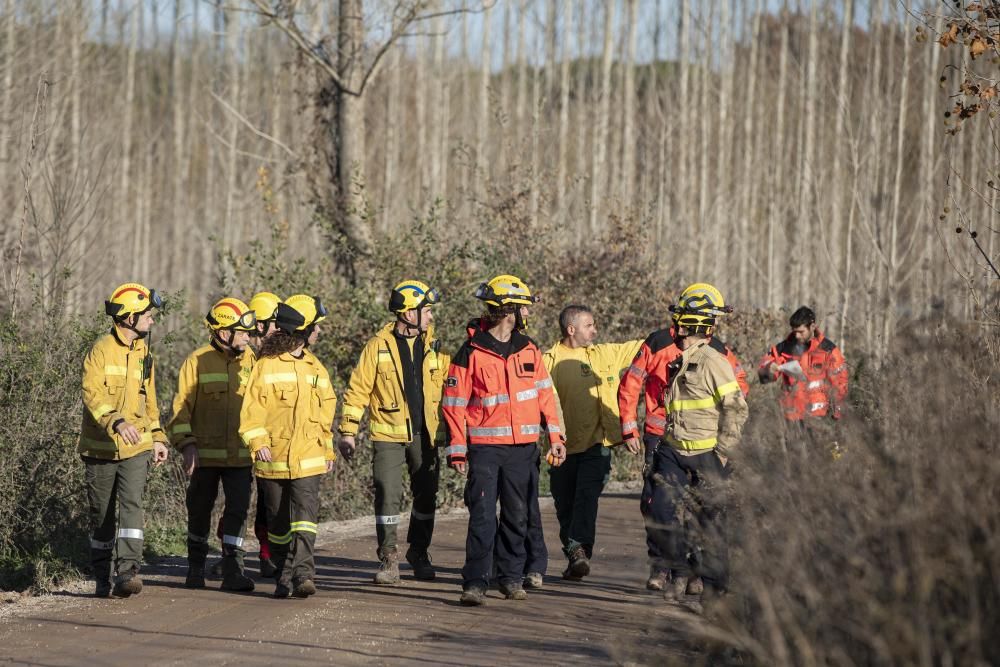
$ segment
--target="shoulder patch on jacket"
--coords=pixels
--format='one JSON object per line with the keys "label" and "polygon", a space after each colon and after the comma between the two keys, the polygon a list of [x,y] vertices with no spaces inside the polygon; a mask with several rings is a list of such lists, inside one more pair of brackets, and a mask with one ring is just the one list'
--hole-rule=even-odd
{"label": "shoulder patch on jacket", "polygon": [[448,376],[445,382],[445,386],[453,388],[458,386],[458,379],[454,376]]}
{"label": "shoulder patch on jacket", "polygon": [[664,328],[653,332],[647,337],[644,343],[650,350],[653,354],[665,348],[674,343],[674,340],[668,328]]}
{"label": "shoulder patch on jacket", "polygon": [[836,345],[832,341],[825,337],[821,343],[820,342],[819,348],[827,352],[831,352],[836,349]]}
{"label": "shoulder patch on jacket", "polygon": [[469,367],[469,360],[472,350],[469,342],[467,339],[461,346],[455,355],[452,359],[452,363],[458,366],[465,368]]}

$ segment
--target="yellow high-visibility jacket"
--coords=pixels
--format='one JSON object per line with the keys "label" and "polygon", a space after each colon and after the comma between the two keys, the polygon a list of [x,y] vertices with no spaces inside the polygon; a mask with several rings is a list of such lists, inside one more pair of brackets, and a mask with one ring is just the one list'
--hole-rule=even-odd
{"label": "yellow high-visibility jacket", "polygon": [[[253,368],[246,388],[240,415],[240,436],[254,459],[255,474],[259,477],[273,479],[297,479],[325,473],[326,461],[336,460],[332,430],[337,400],[326,369],[316,356],[306,349],[298,360],[290,353],[258,359]],[[256,452],[268,446],[272,458],[271,462],[256,460]]]}
{"label": "yellow high-visibility jacket", "polygon": [[[345,435],[356,436],[365,410],[369,408],[369,429],[372,440],[405,443],[412,441],[418,434],[413,434],[409,408],[406,401],[402,378],[402,366],[394,333],[395,323],[390,323],[368,341],[351,376],[345,396],[339,431]],[[433,441],[432,445],[446,442],[445,428],[441,417],[440,404],[445,376],[450,363],[450,356],[439,351],[440,343],[434,339],[432,327],[413,343],[425,345],[423,364],[424,424]]]}
{"label": "yellow high-visibility jacket", "polygon": [[568,454],[580,453],[599,443],[607,447],[620,444],[623,439],[618,407],[617,394],[622,372],[627,369],[642,344],[642,339],[618,344],[613,343],[592,345],[585,348],[570,348],[558,342],[543,354],[543,361],[552,379],[563,415]]}
{"label": "yellow high-visibility jacket", "polygon": [[665,398],[667,409],[667,424],[663,439],[682,454],[690,455],[703,453],[713,449],[725,457],[739,441],[743,426],[748,416],[748,406],[734,375],[733,367],[725,357],[709,345],[707,339],[698,341],[682,353],[680,368],[673,376]]}
{"label": "yellow high-visibility jacket", "polygon": [[240,356],[232,357],[210,344],[199,348],[186,358],[181,367],[178,378],[178,391],[173,402],[173,416],[168,426],[171,441],[179,451],[191,444],[197,447],[200,467],[245,467],[251,465],[250,453],[239,436],[240,413],[246,386],[256,359],[254,352],[248,347]]}
{"label": "yellow high-visibility jacket", "polygon": [[[78,451],[82,456],[110,460],[127,459],[152,449],[154,441],[167,444],[168,440],[160,425],[156,396],[153,358],[144,339],[137,339],[129,345],[119,339],[116,332],[112,331],[98,339],[84,360],[82,379],[84,409]],[[139,431],[141,439],[137,445],[128,445],[115,430],[115,426],[124,419]]]}

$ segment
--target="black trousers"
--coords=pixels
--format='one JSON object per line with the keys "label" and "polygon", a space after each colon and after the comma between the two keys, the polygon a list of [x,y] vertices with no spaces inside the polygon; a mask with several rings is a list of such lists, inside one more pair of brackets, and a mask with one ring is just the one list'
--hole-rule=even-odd
{"label": "black trousers", "polygon": [[320,487],[322,475],[313,476],[295,479],[273,479],[259,478],[260,489],[264,492],[264,503],[266,510],[269,543],[273,562],[278,571],[277,580],[285,585],[294,584],[306,579],[315,580],[314,550],[320,499]]}
{"label": "black trousers", "polygon": [[[523,577],[526,559],[525,540],[527,530],[532,480],[537,485],[537,472],[535,462],[538,450],[533,442],[529,445],[474,445],[468,448],[468,477],[465,490],[465,501],[470,513],[466,547],[466,560],[462,570],[463,587],[478,586],[487,587],[492,568],[495,549],[499,583],[504,584],[520,582]],[[498,500],[500,504],[499,525],[496,518],[496,508]]]}
{"label": "black trousers", "polygon": [[198,466],[189,481],[186,497],[188,516],[188,534],[187,541],[189,562],[197,564],[204,563],[208,552],[212,513],[220,484],[223,489],[225,501],[221,523],[222,527],[222,545],[224,553],[236,555],[241,562],[244,551],[243,544],[253,482],[252,468],[248,466],[240,467],[210,467]]}
{"label": "black trousers", "polygon": [[713,449],[691,456],[681,455],[672,447],[662,441],[655,452],[652,475],[654,516],[658,519],[652,525],[653,536],[661,555],[661,562],[678,576],[699,576],[709,585],[718,590],[727,590],[729,571],[726,535],[726,511],[728,488],[726,481],[728,473]]}

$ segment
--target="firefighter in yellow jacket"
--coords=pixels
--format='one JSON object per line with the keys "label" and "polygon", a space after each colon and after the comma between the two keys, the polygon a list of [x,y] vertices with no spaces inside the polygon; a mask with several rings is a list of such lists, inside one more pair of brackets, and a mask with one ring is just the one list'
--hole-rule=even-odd
{"label": "firefighter in yellow jacket", "polygon": [[668,425],[654,455],[651,477],[656,484],[652,500],[664,508],[658,515],[671,517],[669,521],[652,529],[652,535],[672,572],[672,586],[665,589],[665,597],[685,600],[688,576],[700,576],[705,585],[716,592],[726,591],[728,584],[728,563],[725,520],[726,508],[725,498],[728,455],[738,442],[749,412],[730,362],[708,344],[718,315],[732,311],[725,304],[721,293],[714,286],[702,283],[693,285],[684,290],[678,304],[671,307],[681,354],[669,365],[669,385],[665,398]]}
{"label": "firefighter in yellow jacket", "polygon": [[550,468],[550,486],[560,527],[560,538],[568,563],[563,579],[577,581],[589,574],[595,540],[598,502],[611,470],[611,447],[622,443],[623,438],[618,409],[617,394],[621,373],[628,368],[643,341],[594,344],[597,331],[592,311],[585,305],[569,305],[562,310],[559,317],[562,339],[543,354],[543,361],[552,378],[565,420],[567,457],[561,466]]}
{"label": "firefighter in yellow jacket", "polygon": [[[82,380],[84,409],[78,450],[85,464],[85,479],[91,523],[91,558],[98,597],[127,597],[142,592],[142,583],[138,575],[142,553],[144,532],[143,500],[148,468],[166,461],[168,440],[160,425],[156,396],[153,358],[146,340],[154,323],[154,309],[162,308],[162,299],[156,291],[136,283],[126,283],[115,289],[105,304],[105,311],[113,320],[112,330],[98,339],[84,360]],[[112,558],[116,575],[112,589]]]}
{"label": "firefighter in yellow jacket", "polygon": [[225,503],[222,518],[222,591],[253,591],[254,583],[244,572],[244,534],[251,494],[253,478],[249,451],[242,445],[238,430],[243,397],[255,359],[254,353],[248,346],[250,332],[256,330],[255,312],[241,300],[227,296],[214,304],[204,320],[211,333],[210,343],[194,351],[181,366],[169,430],[173,444],[182,453],[184,471],[190,478],[186,496],[188,515],[188,571],[185,584],[188,588],[205,588],[205,569],[212,514],[220,482],[223,488]]}
{"label": "firefighter in yellow jacket", "polygon": [[276,321],[279,331],[264,340],[248,383],[240,416],[240,434],[252,457],[267,511],[268,537],[277,574],[274,598],[307,597],[316,593],[315,580],[314,545],[318,518],[322,475],[330,471],[335,460],[332,429],[336,406],[336,398],[327,370],[308,347],[316,342],[320,333],[319,324],[328,314],[318,298],[298,293],[277,306]]}
{"label": "firefighter in yellow jacket", "polygon": [[417,280],[404,280],[392,289],[388,306],[397,318],[368,341],[351,376],[339,429],[341,436],[339,447],[346,458],[352,456],[356,446],[355,440],[364,412],[368,410],[373,453],[373,471],[377,548],[380,567],[374,578],[376,584],[393,585],[399,582],[396,529],[399,522],[403,465],[408,469],[413,500],[407,536],[409,547],[405,555],[417,580],[434,580],[435,574],[428,551],[433,532],[439,476],[439,457],[435,445],[445,442],[445,429],[439,412],[444,379],[451,358],[440,352],[440,342],[434,339],[432,306],[438,302],[438,292]]}

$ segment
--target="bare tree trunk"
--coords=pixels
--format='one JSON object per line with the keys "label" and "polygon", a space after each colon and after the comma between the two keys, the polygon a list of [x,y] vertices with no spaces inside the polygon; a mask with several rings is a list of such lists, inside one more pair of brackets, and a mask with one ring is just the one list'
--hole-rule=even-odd
{"label": "bare tree trunk", "polygon": [[[805,136],[798,204],[798,215],[805,219],[814,220],[815,209],[814,194],[816,179],[815,150],[816,136],[816,122],[819,84],[817,72],[819,41],[819,30],[818,3],[814,2],[811,8],[809,24],[808,53],[808,62],[805,86],[806,90],[805,111]],[[791,294],[797,302],[805,299],[811,301],[820,296],[806,291],[814,289],[815,283],[811,278],[811,268],[814,263],[808,255],[810,235],[799,230],[799,225],[797,220],[788,226],[790,251],[789,256],[789,271],[796,281]]]}
{"label": "bare tree trunk", "polygon": [[[592,97],[591,90],[587,84],[591,70],[589,60],[585,66],[584,61],[587,38],[587,23],[586,4],[582,2],[579,5],[580,11],[578,25],[576,49],[576,56],[578,60],[577,73],[575,80],[576,100],[576,120],[575,124],[576,136],[575,177],[582,178],[587,172],[587,165],[586,158],[588,153],[586,144],[589,124],[588,113],[591,107]],[[581,243],[589,227],[589,222],[584,215],[585,208],[575,214],[578,243]]]}
{"label": "bare tree trunk", "polygon": [[490,28],[492,16],[492,4],[486,6],[483,16],[481,39],[480,66],[478,89],[478,116],[476,126],[476,188],[477,196],[482,196],[485,191],[485,184],[484,180],[489,170],[489,164],[487,152],[487,139],[489,123],[489,89],[491,68],[490,47]]}
{"label": "bare tree trunk", "polygon": [[620,191],[625,202],[630,203],[635,189],[635,141],[634,137],[635,111],[635,76],[637,41],[637,18],[638,4],[637,0],[627,0],[626,5],[626,27],[627,55],[624,61],[624,73],[622,115],[623,119],[621,180]]}
{"label": "bare tree trunk", "polygon": [[[13,126],[13,85],[15,66],[15,56],[17,43],[16,34],[16,0],[6,0],[4,13],[5,23],[5,38],[2,104],[2,121],[8,128]],[[0,163],[3,167],[4,181],[9,184],[14,182],[14,170],[9,167],[11,162],[10,145],[10,131],[0,131]]]}
{"label": "bare tree trunk", "polygon": [[[428,133],[427,104],[428,90],[426,70],[427,66],[426,59],[427,55],[426,38],[418,37],[415,41],[413,57],[414,61],[416,88],[414,92],[415,98],[414,102],[417,126],[416,131],[416,159],[414,163],[415,177],[415,187],[421,199],[423,198],[423,190],[428,186],[424,161],[427,149]],[[402,50],[401,44],[397,49]]]}
{"label": "bare tree trunk", "polygon": [[740,293],[743,300],[748,301],[752,298],[752,290],[750,274],[750,262],[755,253],[750,221],[753,216],[756,222],[756,204],[757,178],[753,171],[754,161],[758,154],[760,141],[759,133],[755,131],[757,91],[757,73],[759,60],[762,16],[764,11],[763,0],[756,0],[752,9],[749,63],[745,80],[747,94],[746,111],[743,115],[743,131],[744,135],[741,208],[739,237],[742,249],[740,261],[739,277]]}
{"label": "bare tree trunk", "polygon": [[[234,217],[234,206],[237,192],[239,121],[230,115],[227,137],[228,148],[227,160],[225,212],[223,220],[223,244],[225,249],[232,250],[238,237],[236,230],[237,223]],[[224,24],[225,28],[225,56],[227,76],[227,95],[229,102],[234,108],[239,109],[241,92],[239,60],[238,56],[240,49],[240,12],[226,12]]]}
{"label": "bare tree trunk", "polygon": [[900,90],[898,98],[895,168],[892,207],[888,246],[888,260],[886,268],[885,297],[886,304],[883,325],[881,350],[887,350],[893,334],[896,318],[898,291],[897,281],[901,258],[900,254],[899,227],[902,187],[902,176],[906,139],[906,119],[908,111],[908,103],[911,57],[913,40],[909,33],[909,1],[904,4],[902,32],[903,52],[900,81]]}
{"label": "bare tree trunk", "polygon": [[609,126],[611,83],[611,72],[613,51],[614,9],[612,3],[608,2],[604,7],[603,15],[604,19],[603,44],[601,67],[601,85],[599,95],[599,104],[593,144],[595,153],[592,164],[591,179],[591,197],[590,228],[592,234],[598,234],[598,214],[601,206],[607,180],[605,165],[609,139]]}
{"label": "bare tree trunk", "polygon": [[[693,115],[682,111],[690,108],[692,104],[690,97],[690,69],[691,50],[690,45],[691,23],[690,0],[681,0],[680,18],[678,23],[680,51],[678,58],[680,75],[678,106],[681,112],[677,114],[679,127],[678,132],[680,149],[679,170],[676,190],[677,210],[682,228],[687,228],[692,222],[690,213],[693,202],[693,173],[691,141],[692,127],[691,119]],[[690,243],[688,245],[683,251],[690,251]]]}
{"label": "bare tree trunk", "polygon": [[449,124],[447,109],[448,74],[444,71],[444,37],[445,21],[443,17],[439,17],[434,21],[433,38],[433,69],[436,80],[436,111],[430,116],[434,118],[431,138],[431,189],[433,195],[447,197],[447,182],[443,175],[443,171],[448,159],[447,133]]}
{"label": "bare tree trunk", "polygon": [[[709,204],[709,157],[711,126],[711,113],[701,113],[699,119],[699,142],[700,148],[698,158],[700,168],[697,229],[699,230],[698,239],[707,239]],[[711,57],[713,46],[713,32],[715,9],[714,0],[710,5],[708,21],[704,23],[707,34],[700,50],[702,66],[698,82],[699,109],[709,109],[712,70]],[[701,277],[704,273],[707,249],[705,242],[697,242],[695,274]]]}
{"label": "bare tree trunk", "polygon": [[[188,164],[185,158],[186,149],[185,130],[186,107],[183,86],[182,60],[179,36],[184,9],[184,0],[174,0],[173,26],[170,45],[171,55],[171,89],[172,111],[173,165],[172,173],[171,224],[173,242],[170,243],[169,254],[171,266],[179,268],[188,266],[190,252],[186,252],[184,246],[180,242],[184,229],[182,221],[185,204],[185,184],[187,177]],[[196,58],[196,52],[191,52],[191,59]]]}
{"label": "bare tree trunk", "polygon": [[[390,53],[386,56],[389,60],[388,64],[390,69],[385,93],[386,101],[384,141],[384,156],[380,228],[384,230],[390,229],[395,221],[393,204],[394,196],[393,188],[395,175],[394,169],[399,158],[397,144],[397,124],[400,71],[402,64],[401,47],[391,48]],[[414,92],[418,97],[422,94],[419,87]],[[420,157],[418,152],[418,162]]]}
{"label": "bare tree trunk", "polygon": [[572,0],[563,0],[562,12],[564,19],[561,41],[560,93],[558,128],[558,152],[556,176],[556,207],[557,215],[560,221],[565,221],[564,201],[566,190],[568,152],[569,97],[570,87],[570,67],[572,56],[570,49],[570,41],[573,29],[573,5]]}
{"label": "bare tree trunk", "polygon": [[777,290],[780,278],[776,266],[776,238],[779,216],[784,216],[780,201],[782,184],[779,169],[785,154],[785,111],[787,99],[788,75],[789,41],[788,15],[786,6],[781,13],[778,88],[778,93],[774,103],[776,108],[775,141],[771,164],[776,166],[770,172],[768,215],[767,269],[767,304],[772,308],[777,305]]}
{"label": "bare tree trunk", "polygon": [[[352,281],[365,272],[363,258],[367,257],[370,247],[370,232],[364,217],[364,206],[363,185],[365,181],[365,124],[363,100],[358,96],[338,90],[337,135],[334,139],[339,192],[344,211],[343,222],[344,231],[356,256],[347,260],[345,268]],[[339,0],[338,71],[345,84],[355,90],[360,90],[365,35],[361,0]]]}
{"label": "bare tree trunk", "polygon": [[[120,168],[119,199],[119,225],[121,229],[132,228],[135,222],[132,218],[134,212],[130,189],[132,140],[136,83],[135,78],[141,4],[137,3],[130,11],[129,44],[127,52],[124,109],[121,134],[122,152],[122,160]],[[132,233],[131,260],[131,268],[136,275],[141,276],[141,254],[142,244],[146,242],[141,225]],[[144,280],[139,276],[136,280]]]}
{"label": "bare tree trunk", "polygon": [[[832,182],[832,206],[831,243],[834,262],[831,269],[840,273],[842,269],[840,262],[847,263],[848,257],[838,257],[837,252],[842,244],[842,236],[847,224],[843,211],[843,198],[848,195],[847,205],[853,207],[849,192],[845,192],[844,165],[844,155],[846,147],[845,134],[845,125],[850,113],[850,98],[849,60],[854,16],[854,0],[847,0],[845,4],[840,43],[836,111],[834,120]],[[842,294],[847,292],[847,285],[842,285]],[[843,338],[843,332],[838,330],[837,335]],[[845,281],[849,276],[843,274]]]}
{"label": "bare tree trunk", "polygon": [[527,0],[520,0],[518,12],[517,27],[517,90],[515,106],[515,115],[519,136],[523,137],[525,133],[525,109],[527,89],[526,53],[525,49],[526,27]]}

